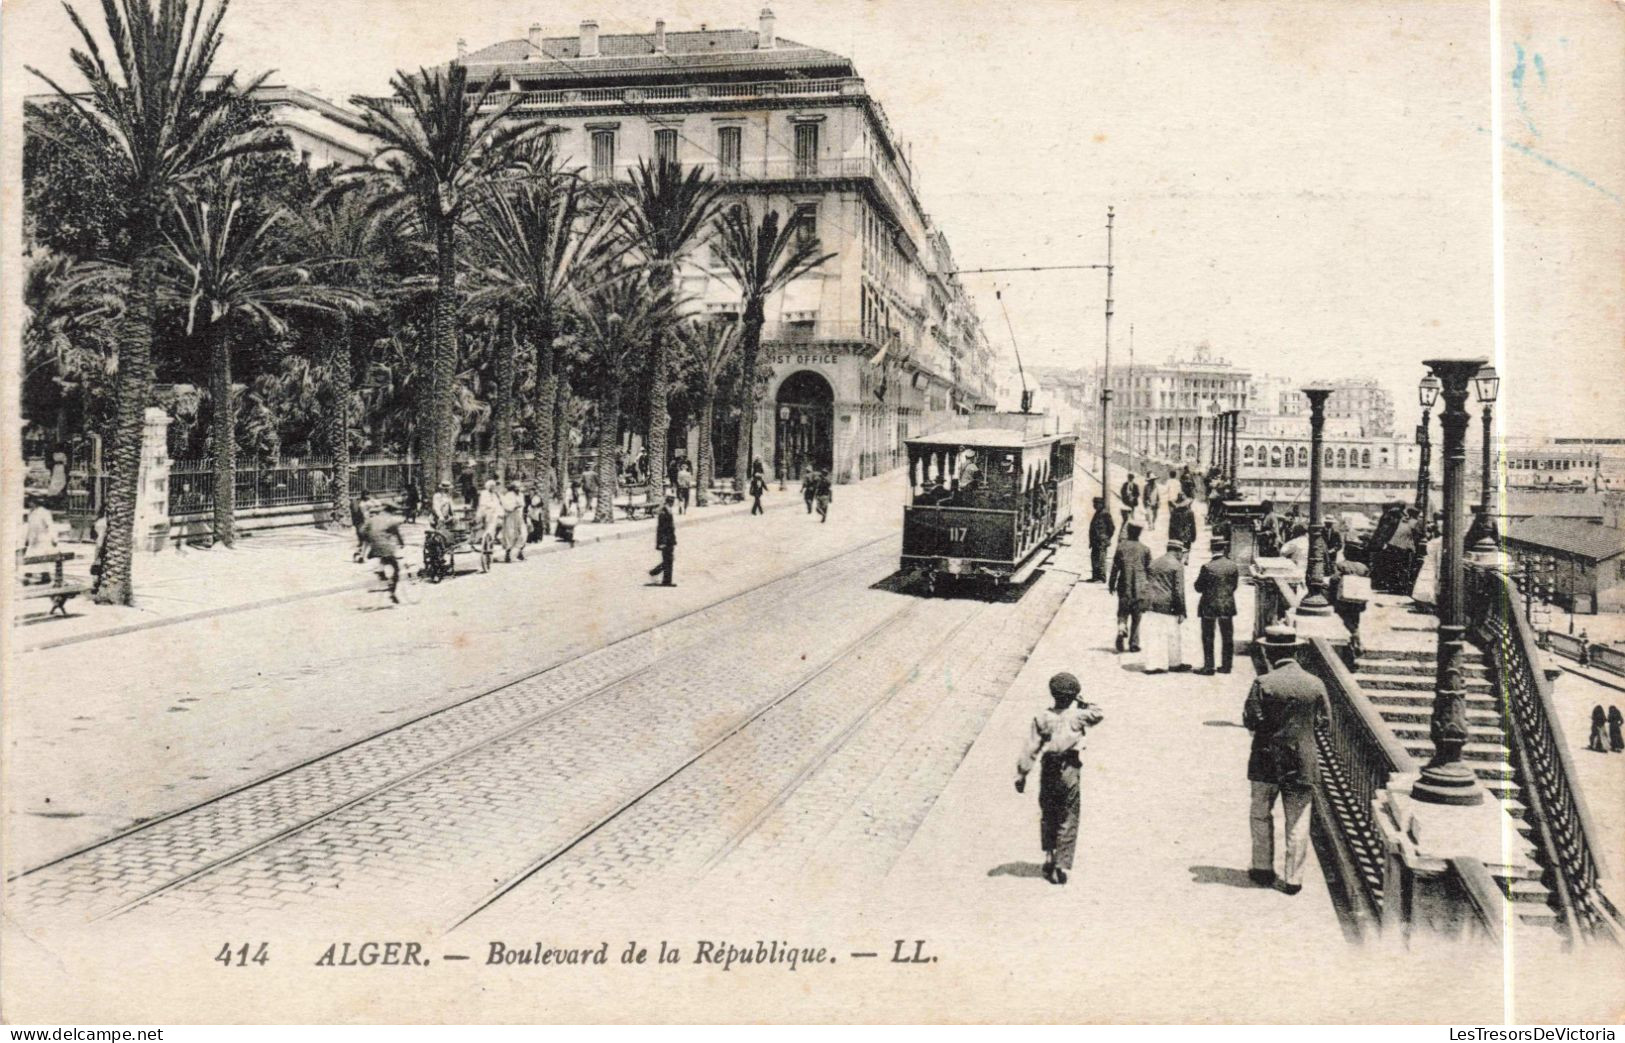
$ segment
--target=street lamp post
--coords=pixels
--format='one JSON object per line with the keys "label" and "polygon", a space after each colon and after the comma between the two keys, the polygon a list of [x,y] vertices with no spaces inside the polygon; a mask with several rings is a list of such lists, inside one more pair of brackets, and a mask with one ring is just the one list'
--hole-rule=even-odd
{"label": "street lamp post", "polygon": [[1465,654],[1465,604],[1463,576],[1462,518],[1464,502],[1465,432],[1470,419],[1465,407],[1469,383],[1485,363],[1482,359],[1436,359],[1425,362],[1441,386],[1446,405],[1441,415],[1444,513],[1435,693],[1429,733],[1436,750],[1411,791],[1414,799],[1428,804],[1475,805],[1482,802],[1485,794],[1474,771],[1462,761],[1462,751],[1469,738],[1464,680]]}
{"label": "street lamp post", "polygon": [[1240,445],[1241,429],[1241,409],[1230,409],[1230,484],[1235,487],[1235,494],[1241,497],[1241,449]]}
{"label": "street lamp post", "polygon": [[1332,392],[1330,387],[1310,386],[1300,390],[1310,400],[1311,414],[1310,494],[1309,505],[1309,554],[1306,572],[1306,592],[1297,609],[1300,634],[1304,632],[1303,622],[1307,618],[1318,622],[1332,616],[1333,609],[1327,594],[1325,535],[1321,522],[1323,449],[1323,435],[1326,400]]}
{"label": "street lamp post", "polygon": [[1472,550],[1474,555],[1489,564],[1495,558],[1499,541],[1492,506],[1492,442],[1493,406],[1497,398],[1499,379],[1494,367],[1485,367],[1474,376],[1474,385],[1478,400],[1482,405],[1482,466],[1480,498],[1479,538]]}
{"label": "street lamp post", "polygon": [[1431,448],[1429,431],[1432,407],[1438,398],[1440,387],[1440,379],[1430,374],[1419,383],[1419,400],[1422,410],[1421,419],[1417,429],[1416,440],[1420,448],[1419,472],[1415,497],[1415,506],[1423,522],[1427,523],[1431,476],[1430,472]]}

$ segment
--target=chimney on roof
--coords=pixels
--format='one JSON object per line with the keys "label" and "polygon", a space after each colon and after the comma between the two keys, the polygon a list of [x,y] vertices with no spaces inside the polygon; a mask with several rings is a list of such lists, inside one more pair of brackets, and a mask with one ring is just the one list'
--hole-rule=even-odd
{"label": "chimney on roof", "polygon": [[764,49],[776,47],[775,30],[775,17],[771,9],[763,7],[760,13],[758,47]]}
{"label": "chimney on roof", "polygon": [[456,43],[457,51],[457,58],[461,60],[466,57],[467,49],[466,38],[458,38]]}
{"label": "chimney on roof", "polygon": [[542,27],[540,23],[533,23],[529,28],[528,39],[531,50],[538,53],[542,48]]}
{"label": "chimney on roof", "polygon": [[595,57],[599,56],[599,36],[597,23],[591,20],[587,20],[580,23],[579,56],[583,58]]}
{"label": "chimney on roof", "polygon": [[665,22],[662,20],[657,20],[655,24],[654,43],[654,49],[656,53],[665,53],[667,49],[665,29]]}

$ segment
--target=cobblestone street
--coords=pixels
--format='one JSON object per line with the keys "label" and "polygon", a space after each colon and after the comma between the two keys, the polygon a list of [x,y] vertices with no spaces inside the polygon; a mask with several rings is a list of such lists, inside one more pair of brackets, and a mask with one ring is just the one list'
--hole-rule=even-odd
{"label": "cobblestone street", "polygon": [[[150,649],[191,627],[244,634],[245,658],[201,665],[175,657],[121,691],[102,685],[102,714],[81,713],[53,740],[65,708],[45,708],[28,719],[37,747],[58,753],[53,767],[40,757],[26,775],[105,802],[60,809],[43,790],[21,840],[34,859],[16,885],[19,914],[68,924],[116,916],[127,924],[255,918],[384,919],[401,928],[442,931],[488,908],[521,922],[596,897],[671,885],[716,891],[802,872],[876,882],[901,852],[1070,587],[1073,574],[1058,568],[999,598],[928,599],[899,586],[896,576],[897,489],[886,478],[851,489],[828,526],[793,510],[708,524],[681,544],[677,591],[644,587],[642,541],[594,547],[431,589],[420,605],[383,610],[377,594],[353,592],[32,653],[30,669],[106,674],[106,659],[85,649]],[[282,655],[280,670],[252,659],[247,635],[280,625],[310,640],[308,655]],[[140,749],[124,732],[137,725],[172,736],[170,749]],[[124,759],[97,764],[86,748],[131,746]],[[67,782],[100,773],[101,785]],[[579,600],[549,598],[555,585]],[[174,771],[176,753],[196,770]]]}

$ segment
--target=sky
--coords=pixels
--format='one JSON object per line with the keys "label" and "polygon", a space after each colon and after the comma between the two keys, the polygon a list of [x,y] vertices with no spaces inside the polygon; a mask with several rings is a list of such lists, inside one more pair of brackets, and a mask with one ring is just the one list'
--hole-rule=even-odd
{"label": "sky", "polygon": [[[1115,207],[1113,360],[1126,360],[1132,326],[1136,358],[1160,361],[1202,342],[1239,365],[1310,379],[1372,376],[1392,389],[1402,431],[1414,423],[1426,357],[1496,358],[1503,374],[1500,428],[1506,437],[1625,435],[1625,125],[1625,7],[1597,0],[1502,4],[1494,47],[1489,3],[1266,3],[911,0],[772,0],[781,37],[851,55],[897,132],[910,143],[918,191],[963,268],[1104,263],[1106,207]],[[756,25],[759,0],[584,2],[580,0],[235,0],[227,19],[223,64],[337,97],[383,92],[393,70],[447,61],[461,36],[471,49],[521,36],[533,21],[562,36],[591,16],[605,33],[651,30],[657,17],[673,29]],[[1011,341],[994,291],[999,288],[1027,363],[1094,367],[1103,358],[1102,271],[965,276],[994,344]],[[71,26],[55,0],[9,0],[0,41],[8,121],[30,83],[21,60],[66,75]]]}

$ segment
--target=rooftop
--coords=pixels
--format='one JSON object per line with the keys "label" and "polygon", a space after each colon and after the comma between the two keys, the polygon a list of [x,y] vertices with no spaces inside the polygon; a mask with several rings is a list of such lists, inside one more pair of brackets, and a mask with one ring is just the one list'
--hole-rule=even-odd
{"label": "rooftop", "polygon": [[1534,517],[1526,519],[1516,519],[1509,524],[1508,541],[1560,552],[1594,561],[1602,561],[1625,552],[1625,530],[1569,518]]}
{"label": "rooftop", "polygon": [[467,54],[461,60],[472,69],[485,65],[509,74],[537,77],[568,76],[577,79],[620,77],[639,73],[672,75],[712,71],[816,70],[825,75],[852,75],[852,64],[847,57],[776,36],[764,47],[760,31],[744,29],[663,32],[664,50],[656,49],[656,33],[595,34],[597,53],[584,56],[583,35],[542,38],[537,31],[532,36],[500,42]]}

